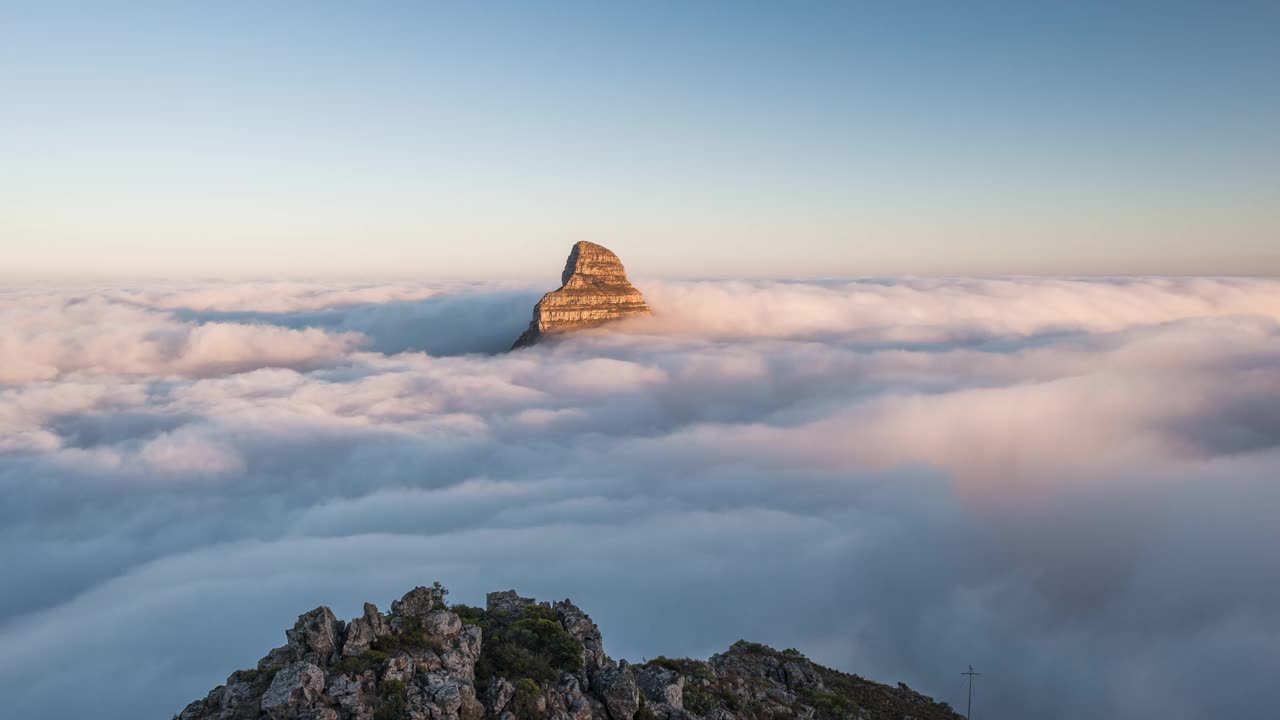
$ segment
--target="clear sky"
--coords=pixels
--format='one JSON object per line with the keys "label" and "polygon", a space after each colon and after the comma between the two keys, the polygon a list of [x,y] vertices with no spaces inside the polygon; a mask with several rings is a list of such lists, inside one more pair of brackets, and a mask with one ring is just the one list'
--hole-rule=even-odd
{"label": "clear sky", "polygon": [[912,273],[1280,273],[1280,3],[1164,2],[623,3],[0,2],[0,274],[10,277],[97,275],[367,275],[554,278],[571,242],[586,238],[615,248],[634,274],[653,276],[819,276]]}

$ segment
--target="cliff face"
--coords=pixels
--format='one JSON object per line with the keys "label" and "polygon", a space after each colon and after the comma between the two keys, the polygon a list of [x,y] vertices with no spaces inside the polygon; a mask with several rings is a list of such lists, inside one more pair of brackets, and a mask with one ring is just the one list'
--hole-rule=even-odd
{"label": "cliff face", "polygon": [[512,349],[531,345],[547,335],[589,327],[631,315],[648,313],[649,309],[641,294],[628,280],[621,262],[613,252],[597,244],[583,241],[574,245],[562,274],[562,286],[557,290],[546,294],[535,306],[532,320],[528,328],[515,342]]}
{"label": "cliff face", "polygon": [[707,661],[659,658],[638,666],[614,661],[604,653],[600,629],[572,602],[539,603],[510,591],[489,594],[486,609],[445,604],[443,586],[410,590],[386,615],[367,603],[362,616],[344,624],[325,606],[304,614],[286,634],[288,644],[270,651],[253,669],[236,671],[220,686],[176,715],[180,720],[751,720],[957,720],[960,715],[901,684],[891,687],[816,665],[794,650],[778,651],[743,640]]}

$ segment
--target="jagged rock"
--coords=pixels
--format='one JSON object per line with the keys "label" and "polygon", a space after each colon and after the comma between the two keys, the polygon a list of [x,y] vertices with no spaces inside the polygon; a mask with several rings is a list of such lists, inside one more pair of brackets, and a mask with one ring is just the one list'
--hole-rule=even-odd
{"label": "jagged rock", "polygon": [[380,681],[405,682],[411,679],[416,669],[416,663],[413,657],[406,653],[398,653],[387,660],[380,678]]}
{"label": "jagged rock", "polygon": [[341,645],[342,624],[333,615],[333,611],[326,607],[319,607],[309,612],[298,616],[298,621],[291,630],[285,632],[285,637],[289,639],[289,647],[293,648],[294,654],[298,657],[316,662],[322,661],[332,656]]}
{"label": "jagged rock", "polygon": [[505,591],[491,592],[486,595],[486,609],[490,612],[499,612],[517,616],[525,607],[536,604],[536,600],[519,596],[513,589]]}
{"label": "jagged rock", "polygon": [[662,705],[664,710],[683,710],[683,693],[685,681],[684,676],[673,670],[656,666],[642,666],[632,668],[636,682],[644,696],[648,705]]}
{"label": "jagged rock", "polygon": [[326,685],[326,693],[337,705],[344,715],[353,717],[361,715],[361,709],[373,703],[371,697],[364,692],[364,686],[363,682],[339,673],[330,675]]}
{"label": "jagged rock", "polygon": [[220,706],[225,709],[232,709],[253,704],[255,689],[251,682],[235,682],[224,686],[219,699]]}
{"label": "jagged rock", "polygon": [[593,678],[602,669],[608,666],[610,662],[603,649],[602,636],[598,626],[580,609],[567,599],[554,603],[553,607],[560,623],[583,647],[584,672],[587,678]]}
{"label": "jagged rock", "polygon": [[[817,665],[794,650],[781,652],[743,640],[707,661],[660,659],[636,666],[606,656],[598,626],[570,601],[540,604],[511,590],[488,594],[485,611],[461,606],[445,609],[442,586],[415,588],[393,604],[388,617],[366,603],[363,616],[343,625],[323,606],[301,616],[286,634],[289,643],[268,653],[254,670],[236,671],[202,699],[189,704],[177,717],[181,720],[473,720],[851,720],[960,720],[950,708],[899,684],[895,689]],[[497,632],[490,655],[484,655],[484,626]],[[483,703],[477,692],[477,668],[483,684]],[[527,644],[513,646],[513,638],[528,637]]]}
{"label": "jagged rock", "polygon": [[299,658],[299,654],[292,645],[287,645],[279,647],[273,649],[257,663],[257,669],[260,671],[266,671],[272,668],[281,667],[293,662]]}
{"label": "jagged rock", "polygon": [[347,657],[357,656],[366,651],[379,638],[389,635],[392,630],[386,619],[372,603],[365,603],[363,617],[354,619],[348,624],[345,639],[342,648],[342,656]]}
{"label": "jagged rock", "polygon": [[760,680],[781,685],[791,692],[805,689],[825,691],[823,680],[808,660],[798,655],[795,660],[787,658],[785,654],[751,653],[754,644],[741,641],[731,648],[729,652],[713,656],[711,663],[719,673],[732,675],[752,680]]}
{"label": "jagged rock", "polygon": [[[464,718],[464,696],[463,687],[460,683],[450,680],[414,686],[410,694],[410,718],[415,710],[424,718]],[[477,710],[466,713],[469,717],[483,717],[483,706]],[[471,700],[474,701],[473,689],[467,686],[472,694]]]}
{"label": "jagged rock", "polygon": [[322,697],[325,687],[325,671],[320,667],[308,661],[299,661],[288,666],[278,672],[263,695],[260,704],[261,709],[275,720],[297,715],[300,710],[316,702]]}
{"label": "jagged rock", "polygon": [[497,677],[491,681],[486,691],[484,704],[490,717],[496,717],[504,711],[515,692],[515,686],[505,678]]}
{"label": "jagged rock", "polygon": [[628,665],[623,660],[618,667],[602,670],[594,681],[611,720],[632,720],[640,706],[640,693],[635,678]]}
{"label": "jagged rock", "polygon": [[408,592],[399,600],[392,602],[392,615],[398,618],[421,617],[426,615],[439,607],[443,607],[443,597],[437,588],[420,586]]}
{"label": "jagged rock", "polygon": [[544,295],[534,308],[532,321],[527,329],[515,342],[512,349],[528,346],[550,335],[595,326],[624,317],[648,313],[649,309],[642,295],[629,281],[618,257],[610,250],[597,244],[583,241],[575,244],[567,260],[560,288]]}
{"label": "jagged rock", "polygon": [[605,708],[600,701],[585,695],[577,677],[567,674],[562,679],[559,686],[550,687],[546,690],[547,708],[550,714],[548,720],[589,720],[605,716]]}
{"label": "jagged rock", "polygon": [[[475,664],[479,659],[482,647],[482,632],[478,626],[464,624],[457,614],[444,609],[436,609],[417,619],[426,648],[415,657],[418,671],[431,673],[446,678],[458,678],[472,684],[475,678]],[[392,620],[393,626],[403,621],[397,617]]]}

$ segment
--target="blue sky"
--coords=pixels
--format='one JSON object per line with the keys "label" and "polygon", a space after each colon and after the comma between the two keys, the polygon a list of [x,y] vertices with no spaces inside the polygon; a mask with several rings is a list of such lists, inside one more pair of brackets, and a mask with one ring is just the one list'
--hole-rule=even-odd
{"label": "blue sky", "polygon": [[1280,5],[1273,3],[807,3],[49,3],[0,3],[0,233],[7,276],[150,275],[389,275],[552,279],[570,243],[585,238],[613,247],[639,275],[817,276],[913,273],[1278,273],[1280,264]]}

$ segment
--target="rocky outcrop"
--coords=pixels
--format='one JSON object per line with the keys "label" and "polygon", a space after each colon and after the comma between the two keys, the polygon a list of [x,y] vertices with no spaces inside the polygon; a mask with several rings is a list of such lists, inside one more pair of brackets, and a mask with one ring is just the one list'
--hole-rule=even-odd
{"label": "rocky outcrop", "polygon": [[961,718],[948,707],[901,685],[890,687],[817,665],[794,650],[780,651],[742,640],[708,661],[660,658],[637,666],[605,656],[599,627],[570,601],[543,604],[509,591],[488,594],[486,609],[446,604],[442,585],[415,588],[393,604],[389,615],[366,603],[362,616],[343,624],[324,606],[302,615],[286,635],[288,643],[269,652],[253,670],[236,671],[220,686],[176,715],[180,720],[900,720],[957,720]]}
{"label": "rocky outcrop", "polygon": [[531,345],[551,335],[599,325],[619,318],[648,313],[649,309],[642,295],[629,281],[620,260],[613,252],[598,244],[583,241],[574,244],[562,275],[562,287],[544,295],[534,308],[532,320],[528,328],[515,342],[512,349]]}

